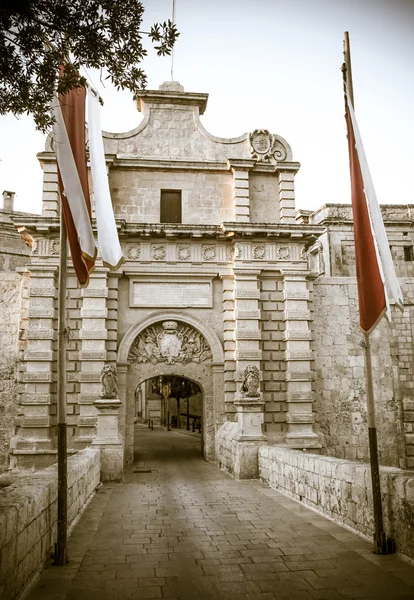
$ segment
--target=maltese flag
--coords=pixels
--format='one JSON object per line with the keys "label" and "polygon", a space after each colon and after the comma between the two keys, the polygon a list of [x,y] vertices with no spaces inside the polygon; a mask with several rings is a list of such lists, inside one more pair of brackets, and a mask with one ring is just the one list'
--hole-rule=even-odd
{"label": "maltese flag", "polygon": [[53,128],[55,147],[58,169],[58,178],[61,200],[61,207],[64,216],[73,265],[80,285],[84,287],[88,285],[89,277],[95,266],[96,248],[92,227],[85,144],[85,102],[86,92],[85,88],[75,88],[64,95],[59,95],[58,101],[54,103],[53,110],[55,121]]}
{"label": "maltese flag", "polygon": [[370,333],[376,326],[385,313],[390,321],[390,302],[394,304],[403,311],[403,298],[396,274],[382,217],[368,165],[350,96],[347,89],[346,123],[347,121],[350,166],[356,264],[360,317],[360,328],[366,333]]}
{"label": "maltese flag", "polygon": [[[88,286],[90,272],[94,270],[97,251],[92,226],[92,214],[88,181],[86,154],[85,123],[86,88],[74,88],[68,94],[61,95],[53,108],[55,118],[54,131],[55,146],[58,168],[58,177],[62,206],[73,264],[80,286]],[[95,212],[100,254],[104,265],[115,270],[120,266],[124,259],[119,241],[110,195],[100,121],[98,99],[88,90],[89,143],[91,171],[95,204]]]}
{"label": "maltese flag", "polygon": [[89,144],[91,171],[92,178],[99,251],[104,265],[115,270],[121,265],[124,259],[119,241],[113,210],[109,187],[100,119],[100,106],[97,96],[88,88],[88,122]]}

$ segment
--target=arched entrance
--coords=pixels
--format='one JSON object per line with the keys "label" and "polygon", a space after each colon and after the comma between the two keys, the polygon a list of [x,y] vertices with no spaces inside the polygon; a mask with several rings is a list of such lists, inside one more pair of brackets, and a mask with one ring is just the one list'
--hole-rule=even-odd
{"label": "arched entrance", "polygon": [[138,424],[135,430],[136,438],[142,430],[140,426],[145,425],[152,429],[161,426],[169,430],[189,434],[195,434],[195,439],[199,438],[201,455],[203,452],[202,436],[203,420],[203,392],[199,385],[193,381],[176,375],[163,375],[151,378],[139,383],[135,391],[135,416],[134,421]]}
{"label": "arched entrance", "polygon": [[135,422],[139,423],[160,425],[164,427],[191,430],[201,430],[203,417],[202,400],[202,391],[199,385],[189,379],[174,375],[170,376],[164,375],[148,379],[139,383],[135,391]]}
{"label": "arched entrance", "polygon": [[215,441],[216,423],[222,419],[216,418],[224,413],[223,378],[223,366],[224,356],[222,346],[215,332],[205,327],[203,323],[192,315],[179,311],[171,312],[157,311],[134,325],[125,335],[119,346],[118,359],[118,371],[119,395],[122,405],[120,412],[120,432],[124,441],[125,459],[128,464],[133,461],[135,405],[136,390],[139,383],[152,378],[174,376],[190,380],[196,383],[201,388],[203,401],[202,428],[202,437],[203,455],[206,460],[215,460]]}

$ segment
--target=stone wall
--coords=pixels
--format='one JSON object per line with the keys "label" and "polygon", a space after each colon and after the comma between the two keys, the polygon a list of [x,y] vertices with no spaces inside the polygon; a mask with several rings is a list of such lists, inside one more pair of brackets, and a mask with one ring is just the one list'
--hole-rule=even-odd
{"label": "stone wall", "polygon": [[250,194],[250,218],[251,222],[262,223],[280,223],[279,190],[278,182],[273,174],[261,173],[252,174],[249,188]]}
{"label": "stone wall", "polygon": [[22,277],[17,273],[0,271],[0,338],[1,342],[0,353],[0,472],[8,468],[9,464],[9,448],[10,440],[14,433],[15,425],[15,420],[18,414],[18,385],[17,381],[18,363],[18,346],[22,285]]}
{"label": "stone wall", "polygon": [[[49,557],[56,541],[57,525],[57,465],[27,475],[23,475],[8,486],[0,490],[0,600],[14,600],[30,582]],[[100,482],[100,450],[85,449],[68,459],[68,525],[72,525]],[[7,482],[0,480],[0,486]]]}
{"label": "stone wall", "polygon": [[[361,346],[362,337],[359,327],[357,290],[354,278],[324,277],[316,280],[314,284],[314,300],[313,345],[315,364],[315,414],[317,431],[323,435],[324,445],[321,453],[340,458],[363,461],[369,461],[367,426],[367,414],[363,350]],[[404,314],[393,308],[391,325],[384,319],[371,335],[371,347],[374,375],[374,389],[380,460],[382,465],[403,468],[414,468],[414,420],[412,390],[414,372],[412,338],[413,308],[410,304],[413,284],[406,282],[403,287],[407,304]]]}
{"label": "stone wall", "polygon": [[232,189],[233,179],[231,173],[225,171],[209,173],[201,170],[197,172],[189,171],[174,172],[176,171],[158,172],[154,177],[154,172],[142,170],[138,171],[117,169],[109,171],[111,193],[115,214],[124,220],[142,223],[160,223],[160,190],[182,190],[182,224],[219,224],[224,221],[231,221],[233,217],[233,194]]}
{"label": "stone wall", "polygon": [[259,448],[268,442],[264,440],[240,441],[239,423],[229,421],[223,424],[218,430],[216,434],[216,455],[218,464],[221,469],[229,473],[236,479],[257,479],[259,475]]}
{"label": "stone wall", "polygon": [[[368,464],[359,464],[354,462],[310,454],[281,447],[270,447],[264,446],[259,449],[259,466],[260,478],[272,487],[330,517],[340,524],[344,524],[361,533],[371,537],[374,529],[372,503],[372,494],[370,468]],[[396,540],[397,551],[414,559],[414,473],[392,468],[381,468],[381,480],[382,502],[386,535]]]}

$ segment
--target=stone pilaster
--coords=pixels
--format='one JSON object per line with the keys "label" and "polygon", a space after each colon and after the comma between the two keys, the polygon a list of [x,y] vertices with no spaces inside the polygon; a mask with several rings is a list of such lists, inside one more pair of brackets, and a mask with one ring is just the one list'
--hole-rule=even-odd
{"label": "stone pilaster", "polygon": [[[57,267],[37,264],[30,266],[30,277],[28,311],[29,326],[26,330],[27,337],[23,359],[22,381],[23,387],[21,397],[22,413],[17,434],[12,441],[13,465],[22,467],[45,466],[54,462],[56,453],[54,438],[56,422],[56,366],[54,362],[56,351],[56,331]],[[41,460],[38,455],[44,455]]]}
{"label": "stone pilaster", "polygon": [[249,186],[249,171],[254,165],[256,161],[239,159],[228,159],[228,166],[231,170],[233,174],[233,198],[234,222],[250,222],[250,209]]}
{"label": "stone pilaster", "polygon": [[310,345],[311,335],[309,324],[310,319],[309,300],[309,292],[307,288],[307,273],[291,272],[283,272],[284,290],[283,289],[286,352],[286,375],[288,411],[287,416],[288,432],[286,438],[287,443],[294,448],[311,448],[320,447],[318,435],[314,433],[313,428],[314,419],[312,410],[313,396],[312,388],[313,372],[311,368],[311,349]]}
{"label": "stone pilaster", "polygon": [[107,269],[98,267],[91,276],[88,287],[81,290],[82,306],[80,313],[81,320],[80,369],[80,410],[78,418],[78,434],[74,443],[75,447],[82,447],[91,442],[95,434],[96,420],[96,408],[93,403],[99,397],[101,392],[100,375],[107,359],[106,342],[108,336],[106,323],[108,314],[107,303],[108,292],[107,283]]}
{"label": "stone pilaster", "polygon": [[222,277],[223,291],[223,321],[224,369],[224,400],[227,413],[234,413],[235,409],[233,404],[236,390],[235,372],[236,368],[235,361],[235,351],[236,345],[235,338],[234,279],[233,275],[225,275]]}
{"label": "stone pilaster", "polygon": [[234,271],[234,295],[235,317],[236,326],[235,333],[236,352],[235,350],[236,368],[237,394],[240,397],[240,387],[244,371],[248,365],[255,365],[260,372],[262,355],[260,345],[261,338],[260,321],[260,291],[258,277],[261,271],[255,270],[245,270],[236,268]]}
{"label": "stone pilaster", "polygon": [[294,178],[299,168],[298,164],[294,164],[290,166],[286,165],[284,167],[280,166],[276,171],[278,180],[279,194],[280,220],[281,223],[296,223],[295,195],[294,184]]}
{"label": "stone pilaster", "polygon": [[121,403],[119,399],[99,399],[94,402],[97,412],[97,434],[91,445],[101,448],[101,482],[107,482],[112,481],[121,482],[123,474],[123,445],[119,436],[118,418],[118,414]]}
{"label": "stone pilaster", "polygon": [[60,207],[58,186],[57,165],[54,158],[54,162],[45,162],[41,161],[43,168],[43,182],[42,205],[42,215],[45,217],[58,217],[60,213]]}

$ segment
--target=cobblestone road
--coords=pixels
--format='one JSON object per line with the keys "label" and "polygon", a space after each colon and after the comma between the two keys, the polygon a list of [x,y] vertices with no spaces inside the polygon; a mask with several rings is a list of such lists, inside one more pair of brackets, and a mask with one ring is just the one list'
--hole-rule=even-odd
{"label": "cobblestone road", "polygon": [[257,481],[237,482],[200,458],[198,436],[156,429],[152,431],[137,426],[136,464],[127,472],[124,485],[103,485],[93,498],[70,537],[69,554],[71,562],[68,566],[47,568],[25,600],[131,600],[167,598],[171,600],[300,600],[369,599],[382,600],[414,599],[414,568],[395,556],[379,557],[372,554],[371,544]]}

